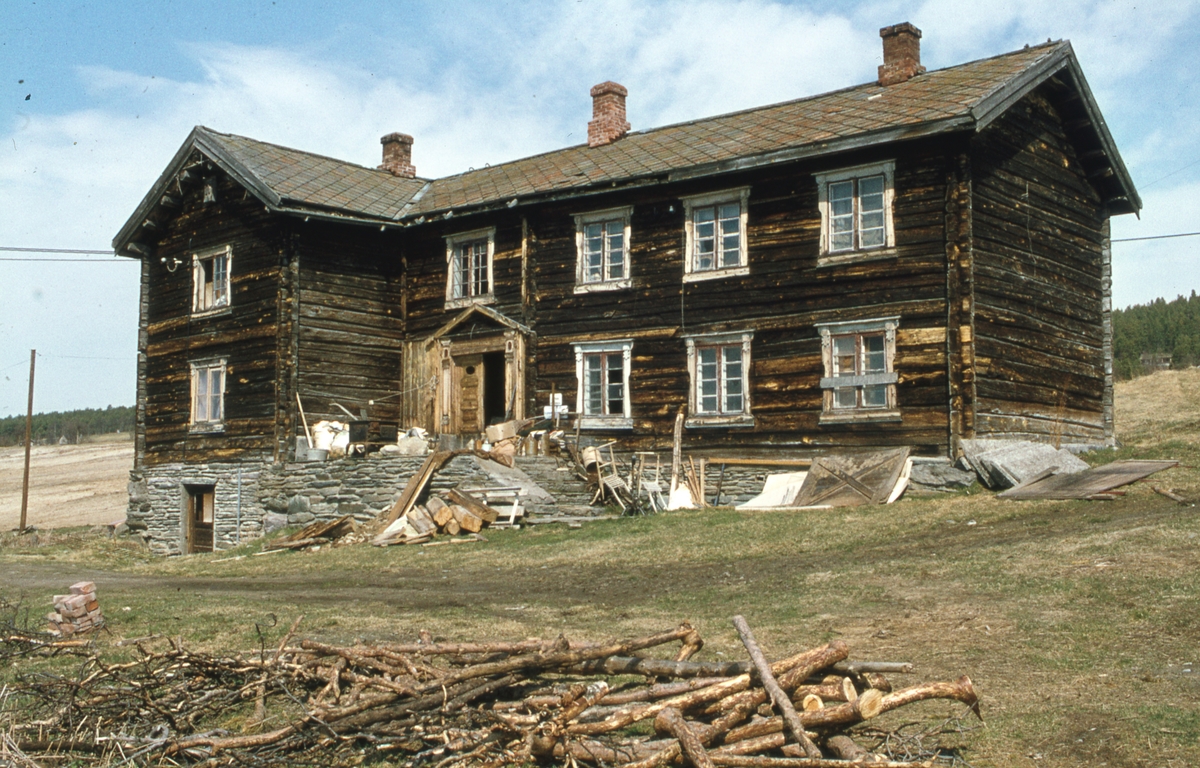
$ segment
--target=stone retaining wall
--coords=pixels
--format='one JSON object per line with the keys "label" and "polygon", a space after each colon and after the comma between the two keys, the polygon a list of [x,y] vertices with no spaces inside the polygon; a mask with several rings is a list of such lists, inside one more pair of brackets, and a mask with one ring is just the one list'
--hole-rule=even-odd
{"label": "stone retaining wall", "polygon": [[[154,465],[131,473],[127,522],[130,529],[148,536],[153,553],[163,555],[183,554],[185,543],[184,517],[187,505],[186,486],[212,486],[214,490],[214,550],[227,549],[249,538],[255,538],[280,527],[351,515],[361,521],[370,520],[395,502],[412,474],[418,470],[426,457],[414,456],[379,457],[373,453],[369,458],[280,464],[265,462],[244,462]],[[493,483],[474,455],[457,456],[435,476],[430,486],[437,492],[461,485],[483,487]]]}

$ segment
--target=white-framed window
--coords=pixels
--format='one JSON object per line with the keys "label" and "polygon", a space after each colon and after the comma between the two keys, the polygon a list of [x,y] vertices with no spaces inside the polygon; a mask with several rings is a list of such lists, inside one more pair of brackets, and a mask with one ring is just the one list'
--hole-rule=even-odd
{"label": "white-framed window", "polygon": [[818,188],[821,219],[821,255],[828,261],[851,259],[868,252],[874,252],[894,247],[893,209],[894,195],[894,162],[889,161],[814,175]]}
{"label": "white-framed window", "polygon": [[630,382],[632,339],[616,340],[574,345],[578,386],[576,408],[581,428],[632,429]]}
{"label": "white-framed window", "polygon": [[744,187],[715,193],[682,198],[685,217],[685,268],[684,281],[689,282],[748,274],[747,219],[749,188]]}
{"label": "white-framed window", "polygon": [[467,306],[476,303],[487,304],[493,301],[493,285],[494,228],[490,228],[446,236],[447,281],[446,288],[446,307],[451,308]]}
{"label": "white-framed window", "polygon": [[685,337],[689,374],[689,416],[685,422],[686,426],[753,426],[750,385],[752,331],[732,333],[695,335]]}
{"label": "white-framed window", "polygon": [[820,423],[868,420],[896,420],[900,418],[896,402],[896,386],[898,376],[894,369],[895,345],[899,317],[887,317],[874,320],[830,323],[817,326],[821,339],[824,374],[820,382],[823,393],[823,411]]}
{"label": "white-framed window", "polygon": [[195,431],[219,431],[223,429],[224,421],[224,403],[227,360],[222,358],[191,361],[191,401],[190,430]]}
{"label": "white-framed window", "polygon": [[627,288],[631,286],[630,263],[631,207],[618,208],[576,215],[577,271],[575,293],[580,293]]}
{"label": "white-framed window", "polygon": [[231,291],[230,277],[232,262],[232,250],[229,245],[198,252],[192,255],[193,289],[193,305],[192,310],[194,314],[218,311],[230,305]]}

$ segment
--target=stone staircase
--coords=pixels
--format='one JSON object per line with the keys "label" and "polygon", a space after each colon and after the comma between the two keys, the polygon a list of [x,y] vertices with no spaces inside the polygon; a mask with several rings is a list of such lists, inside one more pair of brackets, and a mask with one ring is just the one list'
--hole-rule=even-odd
{"label": "stone staircase", "polygon": [[515,460],[516,466],[546,491],[554,497],[556,502],[552,504],[527,504],[526,508],[530,514],[538,516],[592,516],[602,514],[606,511],[602,506],[590,506],[592,495],[587,484],[576,476],[565,461],[561,462],[554,457],[532,456],[516,456]]}

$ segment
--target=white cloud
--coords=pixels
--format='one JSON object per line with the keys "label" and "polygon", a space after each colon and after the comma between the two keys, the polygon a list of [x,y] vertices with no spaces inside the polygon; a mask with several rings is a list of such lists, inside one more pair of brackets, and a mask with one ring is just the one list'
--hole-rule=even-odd
{"label": "white cloud", "polygon": [[[1200,115],[1181,89],[1191,84],[1194,3],[1075,0],[1054,4],[997,0],[964,5],[963,0],[928,0],[915,8],[895,0],[816,10],[806,5],[760,0],[675,0],[651,4],[627,0],[543,4],[521,13],[484,4],[463,15],[439,7],[437,25],[388,31],[404,48],[385,60],[381,45],[275,48],[221,44],[180,43],[175,52],[198,65],[198,76],[176,80],[104,67],[79,67],[89,105],[63,114],[16,114],[0,138],[0,245],[105,248],[196,123],[373,166],[380,161],[379,135],[399,130],[415,135],[414,161],[421,175],[446,175],[584,141],[590,110],[589,86],[613,78],[630,88],[629,119],[637,130],[816,93],[870,80],[880,59],[878,27],[908,19],[924,29],[924,59],[929,66],[945,66],[1051,38],[1071,38],[1120,143],[1136,179],[1159,178],[1194,156]],[[14,349],[85,350],[100,356],[131,355],[136,324],[136,276],[132,267],[35,267],[4,261],[0,274],[9,289],[0,305],[1,367]],[[1195,272],[1195,254],[1181,243],[1167,251],[1148,246],[1117,248],[1118,303],[1168,295]],[[1189,185],[1198,168],[1149,190],[1143,222],[1119,218],[1115,231],[1142,234],[1150,228],[1196,231],[1200,190]],[[116,403],[133,400],[131,366],[103,375],[108,391],[128,393]],[[23,389],[0,380],[0,415],[23,408]],[[91,395],[77,388],[46,408]],[[1160,262],[1170,280],[1144,270]]]}

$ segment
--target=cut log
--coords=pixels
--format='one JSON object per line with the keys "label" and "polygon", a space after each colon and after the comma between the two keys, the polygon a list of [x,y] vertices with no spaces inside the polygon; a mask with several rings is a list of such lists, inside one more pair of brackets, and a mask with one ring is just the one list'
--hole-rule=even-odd
{"label": "cut log", "polygon": [[448,523],[454,519],[453,511],[450,506],[439,502],[439,505],[434,513],[433,519],[436,525],[440,528],[444,528]]}
{"label": "cut log", "polygon": [[805,711],[816,711],[824,708],[824,703],[821,697],[815,694],[810,694],[805,695],[802,701],[802,709]]}
{"label": "cut log", "polygon": [[[732,695],[747,692],[751,685],[751,676],[747,673],[706,688],[650,704],[632,705],[622,708],[603,721],[596,723],[577,723],[568,728],[569,732],[581,735],[593,735],[617,730],[644,719],[656,716],[659,711],[670,706],[686,711],[699,705],[729,701],[728,709],[736,705],[736,697]],[[818,664],[817,669],[826,667],[835,661],[844,659],[848,652],[845,642],[835,641],[826,646],[806,651],[775,663],[770,667],[773,673],[785,673],[796,668],[803,672],[802,680],[814,671],[811,665]],[[693,664],[690,662],[673,662],[677,664]]]}
{"label": "cut log", "polygon": [[713,764],[700,740],[687,723],[679,710],[671,707],[661,710],[656,719],[656,728],[669,732],[678,740],[682,752],[695,768],[713,768]]}
{"label": "cut log", "polygon": [[443,527],[443,531],[449,535],[453,536],[458,535],[461,531],[460,523],[452,516]]}
{"label": "cut log", "polygon": [[416,505],[408,512],[407,519],[410,525],[421,535],[436,532],[437,525],[429,514],[425,507],[420,505]]}
{"label": "cut log", "polygon": [[775,708],[780,712],[794,738],[803,748],[806,756],[816,758],[821,757],[821,752],[806,735],[802,724],[792,704],[791,700],[776,680],[769,665],[757,644],[751,629],[743,616],[739,615],[734,617],[733,622],[758,672],[760,679],[767,691]]}
{"label": "cut log", "polygon": [[856,743],[852,738],[844,734],[838,734],[829,737],[825,743],[829,751],[842,760],[855,761],[866,763],[874,763],[887,762],[886,758],[869,752]]}
{"label": "cut log", "polygon": [[879,712],[886,712],[917,701],[936,698],[944,698],[957,700],[969,706],[972,712],[982,721],[977,694],[969,677],[964,675],[954,682],[933,682],[907,688],[881,696]]}
{"label": "cut log", "polygon": [[495,522],[499,516],[499,512],[493,508],[464,492],[454,489],[447,494],[450,501],[465,508],[477,517],[489,524]]}
{"label": "cut log", "polygon": [[461,530],[471,533],[478,533],[482,528],[483,522],[480,518],[473,514],[465,507],[453,503],[450,507],[453,515],[453,519],[458,525]]}

